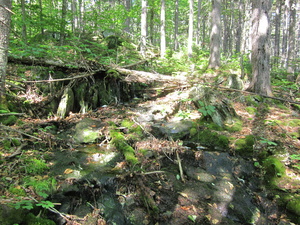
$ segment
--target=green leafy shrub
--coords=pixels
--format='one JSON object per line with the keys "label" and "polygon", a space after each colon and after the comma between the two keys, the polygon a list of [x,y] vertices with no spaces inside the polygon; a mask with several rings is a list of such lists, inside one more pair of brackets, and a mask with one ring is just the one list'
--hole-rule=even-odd
{"label": "green leafy shrub", "polygon": [[25,169],[28,174],[34,174],[34,175],[38,174],[42,174],[44,171],[49,169],[45,161],[46,160],[38,159],[30,159],[26,161],[26,164]]}

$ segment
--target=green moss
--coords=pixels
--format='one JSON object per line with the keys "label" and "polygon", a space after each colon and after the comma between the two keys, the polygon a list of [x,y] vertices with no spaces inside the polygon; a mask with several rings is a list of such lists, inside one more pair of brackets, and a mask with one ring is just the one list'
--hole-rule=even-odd
{"label": "green moss", "polygon": [[190,137],[194,136],[198,133],[197,129],[193,127],[193,128],[190,129]]}
{"label": "green moss", "polygon": [[248,113],[251,114],[255,114],[257,111],[257,109],[253,107],[247,107],[245,108]]}
{"label": "green moss", "polygon": [[47,219],[37,216],[33,215],[35,214],[30,213],[26,216],[25,221],[26,219],[26,224],[29,225],[55,225],[55,222],[51,220]]}
{"label": "green moss", "polygon": [[45,170],[49,169],[45,161],[46,160],[34,159],[30,159],[26,161],[26,166],[25,168],[27,173],[35,175],[38,174],[42,174]]}
{"label": "green moss", "polygon": [[11,147],[11,141],[7,139],[6,139],[2,141],[3,148],[6,150],[9,150]]}
{"label": "green moss", "polygon": [[299,196],[297,197],[296,197],[290,200],[287,204],[286,208],[291,212],[295,214],[300,217],[300,196]]}
{"label": "green moss", "polygon": [[249,157],[253,155],[253,146],[255,142],[255,137],[252,135],[248,135],[244,138],[243,138],[236,140],[235,144],[235,149],[236,153],[242,156]]}
{"label": "green moss", "polygon": [[114,130],[111,130],[110,133],[111,139],[112,137],[112,142],[116,147],[119,151],[121,151],[127,161],[132,165],[134,165],[138,163],[138,160],[135,155],[135,151],[131,146],[127,144],[125,137],[118,131]]}
{"label": "green moss", "polygon": [[130,133],[133,133],[139,136],[142,136],[143,135],[143,131],[141,127],[134,122],[129,120],[124,120],[121,122],[121,126],[124,127],[126,127]]}
{"label": "green moss", "polygon": [[225,128],[227,131],[232,132],[238,132],[242,130],[243,124],[242,120],[237,120],[231,125],[226,125]]}
{"label": "green moss", "polygon": [[20,186],[16,187],[13,185],[12,184],[9,188],[9,192],[14,195],[19,196],[26,196],[26,193]]}
{"label": "green moss", "polygon": [[266,173],[266,178],[270,180],[271,182],[274,177],[280,177],[284,175],[285,175],[285,168],[284,164],[276,157],[274,156],[270,156],[263,161],[263,166]]}
{"label": "green moss", "polygon": [[193,141],[198,142],[203,145],[209,147],[217,149],[224,149],[222,150],[228,149],[229,145],[229,141],[227,136],[223,135],[219,135],[218,133],[210,131],[211,130],[204,130],[198,132],[192,137],[191,138]]}

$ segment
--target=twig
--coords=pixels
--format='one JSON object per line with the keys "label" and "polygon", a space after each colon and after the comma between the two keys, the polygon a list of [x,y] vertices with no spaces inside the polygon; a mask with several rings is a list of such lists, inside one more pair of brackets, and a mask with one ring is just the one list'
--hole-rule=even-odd
{"label": "twig", "polygon": [[1,113],[0,116],[14,115],[25,115],[25,113]]}
{"label": "twig", "polygon": [[23,132],[9,127],[4,125],[0,125],[0,127],[4,128],[4,129],[20,133],[26,136],[36,139],[40,141],[41,141],[43,140],[39,138],[28,134]]}
{"label": "twig", "polygon": [[180,174],[181,179],[183,183],[185,183],[184,174],[183,176],[183,171],[181,163],[181,160],[179,156],[178,151],[176,151],[176,154],[179,168]]}
{"label": "twig", "polygon": [[5,157],[6,158],[12,158],[22,153],[22,148],[28,144],[24,143],[18,147],[15,152],[10,155]]}

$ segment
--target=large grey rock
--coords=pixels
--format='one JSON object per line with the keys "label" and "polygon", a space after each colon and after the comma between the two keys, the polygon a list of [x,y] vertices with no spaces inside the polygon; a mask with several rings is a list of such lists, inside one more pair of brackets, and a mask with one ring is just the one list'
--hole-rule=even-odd
{"label": "large grey rock", "polygon": [[85,118],[80,121],[80,123],[79,121],[75,127],[75,131],[74,138],[75,142],[80,143],[92,143],[96,141],[101,135],[99,131],[102,127],[102,125],[101,121],[93,120],[88,118]]}
{"label": "large grey rock", "polygon": [[[193,102],[197,108],[208,113],[205,115],[203,112],[203,118],[207,119],[211,119],[214,123],[221,127],[222,127],[226,124],[233,124],[235,120],[238,116],[235,110],[232,106],[229,100],[225,97],[223,93],[221,93],[217,90],[215,90],[210,87],[199,85],[191,89],[189,96],[189,98],[193,99]],[[212,107],[215,109],[211,110],[211,108]]]}

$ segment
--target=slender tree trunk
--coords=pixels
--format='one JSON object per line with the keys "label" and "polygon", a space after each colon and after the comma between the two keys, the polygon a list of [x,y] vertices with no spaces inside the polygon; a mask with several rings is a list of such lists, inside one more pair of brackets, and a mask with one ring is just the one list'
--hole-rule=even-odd
{"label": "slender tree trunk", "polygon": [[25,4],[25,0],[21,0],[22,17],[23,24],[22,25],[22,38],[24,43],[27,43],[27,33],[26,18],[26,13]]}
{"label": "slender tree trunk", "polygon": [[145,57],[146,49],[147,33],[147,2],[146,0],[142,0],[142,4],[141,19],[141,49],[140,47],[141,54],[144,58]]}
{"label": "slender tree trunk", "polygon": [[196,39],[196,43],[199,47],[200,43],[200,39],[201,25],[201,6],[202,0],[198,0],[197,15],[197,24]]}
{"label": "slender tree trunk", "polygon": [[219,68],[221,64],[220,56],[220,52],[221,32],[221,0],[213,0],[212,9],[212,13],[211,17],[212,21],[211,23],[212,29],[211,27],[210,42],[210,53],[209,64],[209,68],[215,68],[215,69]]}
{"label": "slender tree trunk", "polygon": [[188,51],[188,57],[192,58],[190,57],[192,57],[193,50],[192,52],[193,38],[193,16],[194,12],[193,8],[194,2],[193,0],[189,0],[189,20],[188,37],[187,49]]}
{"label": "slender tree trunk", "polygon": [[276,3],[275,26],[275,31],[274,48],[274,64],[277,65],[278,65],[279,61],[280,47],[280,36],[281,18],[282,0],[277,0]]}
{"label": "slender tree trunk", "polygon": [[160,41],[161,49],[161,57],[163,58],[165,57],[166,47],[166,41],[165,24],[165,0],[161,0],[161,43]]}
{"label": "slender tree trunk", "polygon": [[243,2],[243,0],[239,0],[238,13],[238,18],[236,23],[237,27],[236,32],[235,51],[238,53],[242,52],[241,51],[242,37],[242,29],[244,22],[243,17],[243,13],[244,15],[245,10]]}
{"label": "slender tree trunk", "polygon": [[[127,16],[125,22],[125,29],[124,27],[125,32],[129,34],[130,32],[130,25],[131,21],[129,16]],[[131,0],[124,0],[124,5],[126,9],[127,12],[129,12],[131,8]]]}
{"label": "slender tree trunk", "polygon": [[288,42],[287,43],[288,37],[288,30],[289,16],[288,18],[289,12],[289,0],[285,0],[284,9],[285,13],[284,14],[283,22],[282,39],[282,49],[281,54],[282,62],[281,62],[284,67],[286,67],[287,58],[287,54]]}
{"label": "slender tree trunk", "polygon": [[178,31],[179,15],[179,8],[178,1],[180,0],[176,0],[175,3],[175,19],[174,17],[175,23],[174,39],[174,50],[176,51],[179,47],[178,35]]}
{"label": "slender tree trunk", "polygon": [[296,20],[296,1],[294,0],[288,0],[290,1],[289,6],[290,4],[290,16],[288,34],[288,43],[287,62],[287,72],[290,73],[294,73],[295,71],[295,66],[294,62],[295,56],[295,49],[296,47],[295,42],[296,36],[295,38]]}
{"label": "slender tree trunk", "polygon": [[67,0],[63,0],[62,3],[62,14],[61,18],[60,31],[60,45],[63,45],[64,44],[65,34],[66,19],[67,9]]}
{"label": "slender tree trunk", "polygon": [[43,9],[42,0],[39,0],[39,16],[41,25],[40,26],[42,36],[43,34],[44,36],[44,32],[43,17]]}
{"label": "slender tree trunk", "polygon": [[271,3],[270,0],[253,0],[252,3],[252,35],[251,33],[252,47],[251,61],[252,65],[252,79],[250,84],[247,90],[250,91],[268,96],[272,96],[271,86],[270,81],[270,67],[269,60],[270,56],[269,43],[269,16],[268,14],[271,7]]}
{"label": "slender tree trunk", "polygon": [[6,109],[7,107],[6,103],[5,88],[6,71],[7,65],[7,57],[8,51],[9,37],[11,18],[11,9],[12,1],[10,0],[0,0],[0,109]]}

